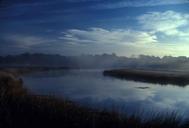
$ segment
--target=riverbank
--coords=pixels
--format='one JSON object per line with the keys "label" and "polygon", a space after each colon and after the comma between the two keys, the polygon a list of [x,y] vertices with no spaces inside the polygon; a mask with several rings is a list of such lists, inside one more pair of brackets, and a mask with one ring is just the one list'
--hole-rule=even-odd
{"label": "riverbank", "polygon": [[111,76],[119,78],[131,80],[136,81],[151,83],[155,83],[163,85],[171,84],[181,86],[185,86],[189,84],[189,72],[173,71],[154,70],[148,70],[130,69],[115,69],[111,70],[106,70],[102,73],[106,76]]}
{"label": "riverbank", "polygon": [[0,71],[0,116],[1,114],[0,121],[0,127],[5,128],[18,128],[16,127],[23,128],[21,127],[34,128],[42,127],[49,128],[55,127],[76,128],[123,128],[127,127],[132,128],[186,128],[189,126],[187,122],[181,124],[182,120],[174,113],[165,115],[163,116],[158,113],[154,113],[152,119],[146,120],[140,118],[134,115],[132,116],[122,116],[114,110],[114,112],[110,112],[103,110],[97,110],[83,107],[68,100],[63,99],[59,99],[51,96],[38,96],[30,94],[23,86],[23,81],[18,77],[14,75],[10,72]]}

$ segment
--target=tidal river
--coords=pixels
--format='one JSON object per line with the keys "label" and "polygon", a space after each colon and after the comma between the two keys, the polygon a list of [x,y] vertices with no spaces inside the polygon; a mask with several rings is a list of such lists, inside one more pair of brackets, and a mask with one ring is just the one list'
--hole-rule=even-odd
{"label": "tidal river", "polygon": [[187,117],[189,114],[189,86],[181,87],[174,85],[165,85],[146,83],[131,81],[123,80],[107,76],[103,76],[102,70],[68,70],[66,71],[51,71],[47,72],[35,73],[23,76],[25,87],[29,90],[34,94],[39,95],[53,95],[59,97],[65,98],[78,103],[84,106],[103,109],[110,110],[114,110],[121,113],[134,114],[140,114],[141,116],[148,117],[153,113],[168,113],[174,112],[178,113],[181,117]]}

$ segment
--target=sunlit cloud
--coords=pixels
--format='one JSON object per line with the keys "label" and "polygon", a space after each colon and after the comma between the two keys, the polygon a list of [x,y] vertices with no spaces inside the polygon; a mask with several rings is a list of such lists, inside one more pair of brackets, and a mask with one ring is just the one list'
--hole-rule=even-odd
{"label": "sunlit cloud", "polygon": [[63,32],[63,36],[60,36],[59,39],[61,39],[67,42],[70,42],[74,44],[89,44],[93,43],[100,44],[137,44],[158,43],[172,43],[176,42],[185,43],[189,40],[189,14],[175,12],[173,11],[167,11],[163,12],[151,12],[138,16],[136,20],[140,24],[140,28],[137,29],[139,30],[131,29],[108,29],[100,28],[78,29],[70,29],[66,31]]}
{"label": "sunlit cloud", "polygon": [[[103,46],[105,50],[108,45],[114,45],[117,49],[118,53],[130,55],[135,54],[140,54],[157,55],[161,56],[166,55],[175,55],[173,56],[183,55],[187,54],[189,46],[188,44],[189,40],[189,14],[183,13],[174,12],[169,10],[164,12],[150,12],[141,15],[136,18],[136,21],[140,24],[140,28],[136,29],[108,29],[100,28],[78,29],[70,29],[66,31],[62,32],[63,36],[60,36],[59,39],[72,44],[87,45],[89,49],[91,44],[98,46]],[[127,51],[123,50],[127,48]]]}
{"label": "sunlit cloud", "polygon": [[142,31],[129,30],[128,28],[127,30],[121,29],[117,29],[111,30],[100,28],[91,28],[87,30],[71,29],[65,32],[63,32],[64,35],[58,38],[69,42],[76,43],[81,43],[89,44],[93,43],[100,44],[122,44],[139,43],[153,43],[157,42],[156,37],[155,35],[152,35],[146,32]]}
{"label": "sunlit cloud", "polygon": [[142,15],[136,18],[144,31],[147,31],[151,33],[158,34],[164,34],[163,39],[171,41],[167,43],[170,43],[174,42],[174,40],[177,42],[184,43],[189,41],[189,37],[188,39],[189,33],[189,14],[184,13],[180,13],[172,11],[167,11],[163,12],[150,12]]}
{"label": "sunlit cloud", "polygon": [[150,12],[146,14],[142,15],[137,18],[139,23],[141,24],[143,29],[148,30],[155,32],[162,32],[168,35],[177,34],[179,27],[181,27],[189,25],[188,21],[189,19],[189,14],[184,14],[172,11],[166,11],[164,12]]}

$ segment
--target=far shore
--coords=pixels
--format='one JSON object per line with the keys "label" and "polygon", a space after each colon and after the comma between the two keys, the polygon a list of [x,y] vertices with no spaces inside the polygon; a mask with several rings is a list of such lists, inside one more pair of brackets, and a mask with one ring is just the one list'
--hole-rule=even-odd
{"label": "far shore", "polygon": [[53,67],[41,66],[37,66],[29,67],[31,66],[26,67],[26,66],[24,67],[0,67],[0,71],[3,72],[9,73],[17,77],[21,75],[27,74],[29,73],[42,72],[47,71],[62,70],[68,70],[73,68],[67,67]]}
{"label": "far shore", "polygon": [[172,71],[158,70],[154,70],[136,69],[113,69],[111,70],[106,70],[102,73],[106,76],[111,76],[123,79],[131,80],[136,81],[151,83],[155,83],[163,85],[172,84],[174,85],[185,86],[189,84],[189,72],[179,71]]}

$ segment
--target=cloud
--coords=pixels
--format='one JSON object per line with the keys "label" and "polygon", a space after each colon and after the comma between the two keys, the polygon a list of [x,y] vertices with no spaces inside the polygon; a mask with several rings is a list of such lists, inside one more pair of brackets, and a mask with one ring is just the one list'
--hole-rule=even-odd
{"label": "cloud", "polygon": [[181,13],[172,11],[167,11],[163,12],[150,12],[137,17],[137,19],[143,30],[143,31],[147,31],[156,35],[161,34],[163,34],[162,38],[171,42],[188,42],[189,40],[189,14],[185,13]]}
{"label": "cloud", "polygon": [[141,43],[152,43],[157,42],[156,37],[157,36],[155,36],[143,31],[139,31],[119,29],[110,30],[101,28],[91,28],[87,30],[71,29],[65,32],[63,32],[64,35],[58,38],[61,39],[62,39],[68,42],[70,42],[74,44],[78,43],[83,44],[89,44],[93,43],[100,44],[122,44]]}
{"label": "cloud", "polygon": [[28,48],[30,48],[34,46],[43,45],[48,43],[51,42],[55,41],[56,40],[41,38],[43,37],[33,36],[28,36],[21,34],[16,34],[12,35],[7,35],[3,37],[3,42],[6,42],[4,43],[9,44],[15,47],[27,49]]}
{"label": "cloud", "polygon": [[[59,39],[66,43],[83,50],[82,51],[84,54],[86,50],[89,53],[99,53],[106,52],[108,53],[115,52],[119,55],[128,55],[126,56],[143,54],[152,55],[156,55],[160,56],[169,55],[178,56],[187,55],[189,46],[188,44],[189,40],[189,27],[186,28],[188,15],[186,14],[178,13],[171,11],[167,11],[165,12],[151,12],[137,17],[138,22],[140,23],[142,28],[138,28],[138,30],[130,29],[108,29],[100,28],[78,29],[70,29],[66,31],[62,32],[64,36],[60,36]],[[184,25],[184,29],[182,28]],[[162,33],[160,37],[160,33]]]}
{"label": "cloud", "polygon": [[152,12],[142,15],[137,18],[139,23],[141,24],[143,29],[148,30],[154,31],[157,32],[164,32],[169,35],[170,30],[174,30],[173,33],[175,33],[178,28],[183,26],[188,25],[189,15],[189,14],[184,14],[172,11],[166,11],[164,12]]}
{"label": "cloud", "polygon": [[59,41],[59,40],[54,37],[46,37],[38,35],[28,35],[20,33],[16,34],[7,34],[0,37],[0,54],[4,55],[9,54],[17,54],[25,52],[38,53],[57,53],[62,54],[66,48],[64,45],[64,43]]}
{"label": "cloud", "polygon": [[188,0],[139,0],[141,1],[137,0],[134,0],[130,1],[132,0],[121,1],[123,0],[119,1],[121,0],[114,2],[109,3],[111,2],[107,2],[102,4],[98,4],[94,6],[93,7],[93,8],[100,9],[114,9],[118,8],[131,7],[139,7],[154,6],[169,5],[175,5],[184,4],[188,4],[189,2]]}

